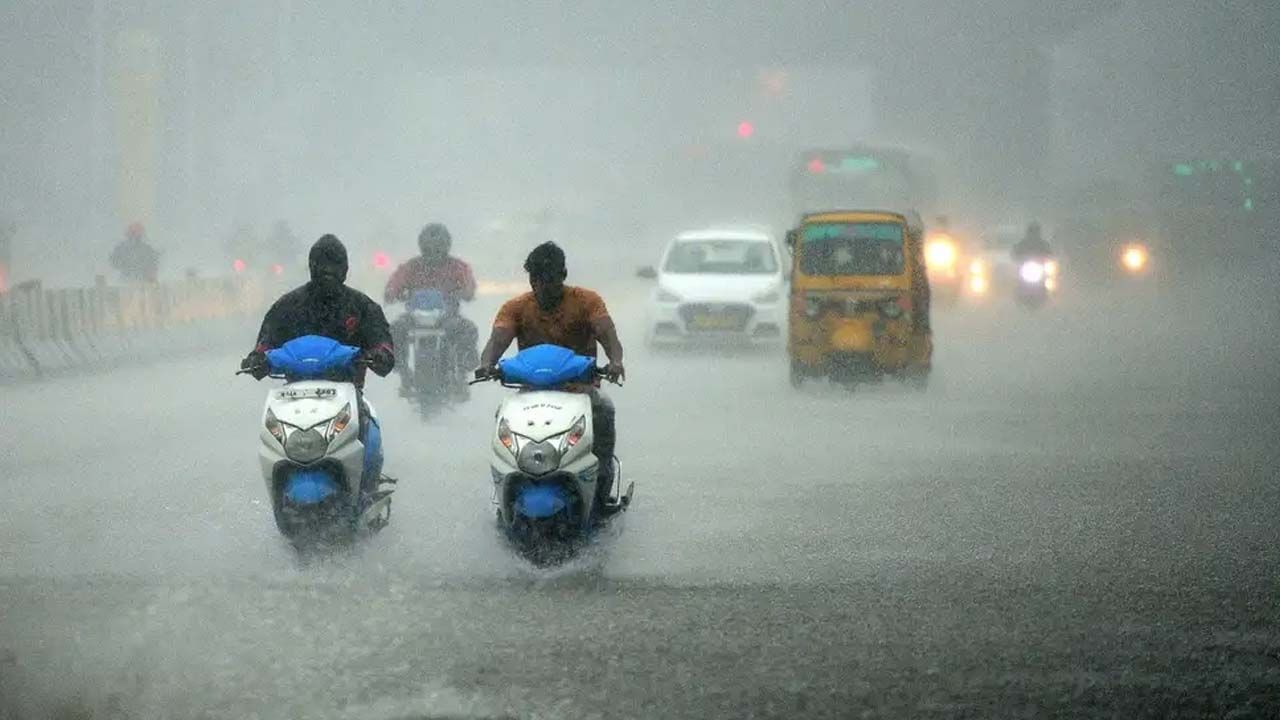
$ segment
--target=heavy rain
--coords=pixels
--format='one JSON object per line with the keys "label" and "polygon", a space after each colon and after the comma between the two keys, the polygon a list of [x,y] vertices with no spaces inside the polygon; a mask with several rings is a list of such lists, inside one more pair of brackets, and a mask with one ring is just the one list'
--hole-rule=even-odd
{"label": "heavy rain", "polygon": [[[0,718],[651,718],[1280,717],[1280,300],[1280,135],[1280,9],[1270,2],[1087,0],[628,3],[363,3],[9,0],[0,11],[0,409]],[[345,291],[332,245],[311,246],[332,233],[346,252]],[[607,452],[609,402],[616,408],[616,451]]]}

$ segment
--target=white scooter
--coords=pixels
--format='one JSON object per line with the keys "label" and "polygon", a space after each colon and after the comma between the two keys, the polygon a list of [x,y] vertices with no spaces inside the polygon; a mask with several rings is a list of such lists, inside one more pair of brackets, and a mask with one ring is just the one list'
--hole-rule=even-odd
{"label": "white scooter", "polygon": [[392,490],[382,485],[396,482],[382,474],[383,455],[380,425],[371,405],[365,402],[366,417],[360,417],[361,399],[351,378],[359,364],[359,349],[323,336],[301,336],[266,354],[269,376],[286,380],[284,387],[269,390],[260,427],[259,462],[279,531],[300,551],[319,546],[350,541],[359,535],[377,532],[389,522]]}
{"label": "white scooter", "polygon": [[[500,405],[492,438],[491,474],[499,527],[520,554],[537,564],[551,564],[569,559],[602,525],[606,519],[629,508],[634,494],[634,483],[629,484],[624,493],[597,501],[597,480],[601,468],[593,450],[592,411],[589,394],[568,390],[572,384],[590,383],[602,375],[593,358],[577,355],[567,348],[541,344],[500,362],[498,374],[491,378],[520,391]],[[620,467],[615,463],[614,488],[622,487]]]}

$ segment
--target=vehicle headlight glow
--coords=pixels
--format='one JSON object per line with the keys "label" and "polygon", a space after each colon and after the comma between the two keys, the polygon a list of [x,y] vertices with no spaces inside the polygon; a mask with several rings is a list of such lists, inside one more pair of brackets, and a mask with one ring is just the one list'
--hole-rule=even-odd
{"label": "vehicle headlight glow", "polygon": [[1138,243],[1133,243],[1124,247],[1121,254],[1121,263],[1126,270],[1131,273],[1137,273],[1142,271],[1147,265],[1149,261],[1149,255],[1146,247]]}
{"label": "vehicle headlight glow", "polygon": [[982,260],[973,260],[969,266],[969,274],[976,276],[982,276],[986,274],[986,267]]}
{"label": "vehicle headlight glow", "polygon": [[1019,269],[1019,275],[1024,282],[1031,283],[1039,283],[1045,278],[1045,267],[1043,263],[1035,261],[1029,261],[1022,264]]}
{"label": "vehicle headlight glow", "polygon": [[1057,260],[1050,259],[1045,261],[1044,266],[1044,272],[1047,277],[1052,278],[1058,276],[1059,265]]}
{"label": "vehicle headlight glow", "polygon": [[988,280],[984,275],[978,274],[970,276],[968,285],[971,292],[975,295],[985,295],[988,289]]}
{"label": "vehicle headlight glow", "polygon": [[957,260],[957,250],[954,242],[948,239],[936,239],[927,243],[925,250],[926,265],[928,269],[937,270],[945,270],[953,268]]}
{"label": "vehicle headlight glow", "polygon": [[678,303],[682,299],[677,295],[664,287],[659,287],[656,292],[656,299],[658,302],[669,303]]}

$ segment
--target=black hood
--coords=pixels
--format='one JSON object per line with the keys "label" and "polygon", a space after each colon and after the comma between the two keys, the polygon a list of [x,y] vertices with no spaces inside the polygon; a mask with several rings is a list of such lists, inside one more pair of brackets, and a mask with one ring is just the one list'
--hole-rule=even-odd
{"label": "black hood", "polygon": [[340,285],[345,281],[348,270],[348,257],[345,247],[337,237],[331,234],[326,234],[316,241],[310,250],[309,261],[310,276],[313,282],[323,281],[328,284],[335,283]]}

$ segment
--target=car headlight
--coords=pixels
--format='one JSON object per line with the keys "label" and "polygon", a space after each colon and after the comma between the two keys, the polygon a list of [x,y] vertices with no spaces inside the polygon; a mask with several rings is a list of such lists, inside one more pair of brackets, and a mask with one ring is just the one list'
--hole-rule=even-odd
{"label": "car headlight", "polygon": [[1019,269],[1019,275],[1024,282],[1031,283],[1038,283],[1042,281],[1045,275],[1045,265],[1036,261],[1029,261],[1022,264]]}
{"label": "car headlight", "polygon": [[655,297],[658,302],[669,303],[678,303],[682,299],[677,295],[664,287],[659,287],[656,291]]}
{"label": "car headlight", "polygon": [[1044,262],[1044,272],[1047,277],[1052,278],[1057,276],[1059,271],[1059,265],[1057,260],[1050,259]]}
{"label": "car headlight", "polygon": [[752,301],[761,304],[773,304],[778,302],[781,298],[781,294],[778,289],[775,288],[756,295],[752,297]]}

